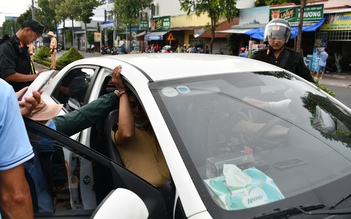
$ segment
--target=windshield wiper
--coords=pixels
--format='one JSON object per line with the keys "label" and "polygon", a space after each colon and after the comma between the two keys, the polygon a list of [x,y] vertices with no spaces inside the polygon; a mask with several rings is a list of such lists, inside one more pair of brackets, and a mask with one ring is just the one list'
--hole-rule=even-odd
{"label": "windshield wiper", "polygon": [[329,209],[333,209],[344,201],[350,198],[351,196],[351,194],[349,194],[349,195],[341,199],[340,201],[329,207]]}
{"label": "windshield wiper", "polygon": [[302,206],[294,207],[283,209],[277,208],[279,209],[275,209],[272,211],[261,214],[263,215],[253,217],[252,219],[262,219],[281,218],[286,218],[290,216],[302,214],[304,214],[304,212],[307,212],[320,209],[322,209],[326,206],[323,204],[317,204],[319,205]]}
{"label": "windshield wiper", "polygon": [[[260,216],[256,216],[251,219],[261,219],[280,218],[287,218],[291,216],[302,214],[309,215],[350,215],[351,213],[351,208],[347,208],[334,210],[318,210],[325,208],[325,204],[317,204],[319,205],[302,206],[298,206],[285,209],[275,209],[272,211],[265,213],[264,213]],[[348,198],[344,198],[342,201],[347,199]]]}

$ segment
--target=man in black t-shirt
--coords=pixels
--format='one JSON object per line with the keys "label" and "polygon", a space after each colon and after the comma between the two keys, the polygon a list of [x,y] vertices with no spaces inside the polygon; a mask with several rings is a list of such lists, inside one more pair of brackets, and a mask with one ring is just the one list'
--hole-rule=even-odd
{"label": "man in black t-shirt", "polygon": [[27,44],[31,44],[39,37],[40,37],[44,30],[44,26],[36,20],[28,20],[23,23],[20,30],[7,41],[2,43],[0,46],[0,76],[10,84],[11,84],[16,92],[24,87],[29,85],[40,73],[36,73],[32,62],[29,55],[28,50]]}
{"label": "man in black t-shirt", "polygon": [[287,43],[291,34],[291,29],[290,25],[287,20],[282,19],[278,18],[274,19],[267,24],[265,28],[264,39],[265,42],[268,42],[269,46],[267,49],[260,50],[254,53],[252,57],[254,59],[262,61],[278,66],[298,75],[303,78],[311,82],[315,83],[309,70],[304,63],[303,58],[299,53],[284,46],[286,42]]}

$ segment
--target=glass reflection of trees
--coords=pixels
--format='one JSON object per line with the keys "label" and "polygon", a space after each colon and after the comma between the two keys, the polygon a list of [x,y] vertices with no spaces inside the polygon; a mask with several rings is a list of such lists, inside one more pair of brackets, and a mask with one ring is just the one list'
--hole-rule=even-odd
{"label": "glass reflection of trees", "polygon": [[[311,123],[312,127],[321,132],[324,137],[328,139],[332,139],[343,142],[349,147],[351,147],[350,140],[351,142],[351,137],[350,133],[351,127],[351,117],[350,113],[344,110],[335,103],[326,97],[315,94],[311,92],[307,92],[305,96],[301,97],[304,106],[311,114]],[[335,128],[334,133],[329,130],[324,129],[321,125],[312,121],[316,115],[316,109],[320,109],[322,113],[327,114],[334,122]],[[318,122],[323,122],[322,120]]]}

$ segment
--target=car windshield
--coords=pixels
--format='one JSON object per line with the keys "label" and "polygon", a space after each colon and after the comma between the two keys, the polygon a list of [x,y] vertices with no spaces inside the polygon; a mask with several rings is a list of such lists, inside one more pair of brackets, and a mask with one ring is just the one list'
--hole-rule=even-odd
{"label": "car windshield", "polygon": [[[350,111],[329,96],[309,84],[285,72],[246,72],[193,78],[181,80],[153,83],[150,87],[157,102],[193,179],[208,208],[227,212],[236,212],[248,209],[256,209],[264,205],[286,201],[322,187],[350,175],[351,171],[350,133],[351,123]],[[292,205],[300,205],[296,201]],[[206,197],[212,197],[207,202]],[[321,201],[317,196],[316,200]]]}

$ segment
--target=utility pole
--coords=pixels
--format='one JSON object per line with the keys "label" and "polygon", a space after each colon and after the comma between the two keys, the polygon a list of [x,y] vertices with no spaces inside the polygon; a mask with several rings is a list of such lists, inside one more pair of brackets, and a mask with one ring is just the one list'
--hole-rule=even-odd
{"label": "utility pole", "polygon": [[34,0],[32,0],[32,19],[35,19],[35,13]]}

